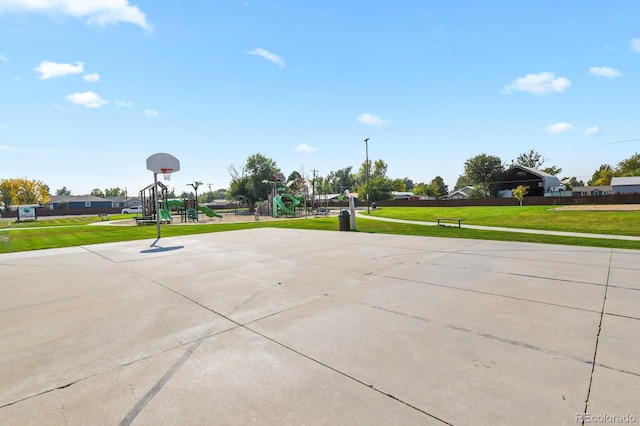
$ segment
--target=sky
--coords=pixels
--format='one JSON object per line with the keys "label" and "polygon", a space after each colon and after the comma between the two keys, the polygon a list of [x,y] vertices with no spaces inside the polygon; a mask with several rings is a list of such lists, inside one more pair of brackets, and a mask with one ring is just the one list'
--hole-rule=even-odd
{"label": "sky", "polygon": [[560,176],[589,180],[602,163],[614,165],[640,150],[640,2],[629,0],[582,0],[521,2],[509,0],[296,1],[282,0],[0,0],[0,179],[21,177],[43,181],[54,192],[64,186],[77,196],[118,186],[133,194],[153,182],[153,174],[146,169],[146,158],[156,153],[168,153],[180,160],[180,168],[167,184],[178,191],[189,190],[188,183],[200,181],[213,189],[229,187],[229,166],[241,169],[249,156],[259,153],[273,159],[284,174],[322,175],[351,166],[357,171],[367,155],[387,162],[389,177],[428,182],[440,175],[452,190],[468,159],[483,153],[500,157],[507,164],[532,148],[546,157],[545,165],[563,168]]}

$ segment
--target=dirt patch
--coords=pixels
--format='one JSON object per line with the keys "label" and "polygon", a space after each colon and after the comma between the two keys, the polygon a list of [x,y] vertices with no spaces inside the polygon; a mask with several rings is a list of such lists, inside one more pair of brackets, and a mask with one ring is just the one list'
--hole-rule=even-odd
{"label": "dirt patch", "polygon": [[556,208],[555,210],[569,210],[592,211],[640,211],[640,204],[619,204],[617,205],[576,205],[564,206]]}

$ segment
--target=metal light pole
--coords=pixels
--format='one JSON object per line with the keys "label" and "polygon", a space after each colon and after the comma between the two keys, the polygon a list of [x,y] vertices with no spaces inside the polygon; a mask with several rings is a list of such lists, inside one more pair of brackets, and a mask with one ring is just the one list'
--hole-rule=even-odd
{"label": "metal light pole", "polygon": [[368,144],[369,138],[364,139],[364,140],[366,148],[366,164],[365,162],[366,168],[366,187],[367,191],[366,195],[367,201],[367,214],[370,214],[369,192],[369,172],[368,151]]}

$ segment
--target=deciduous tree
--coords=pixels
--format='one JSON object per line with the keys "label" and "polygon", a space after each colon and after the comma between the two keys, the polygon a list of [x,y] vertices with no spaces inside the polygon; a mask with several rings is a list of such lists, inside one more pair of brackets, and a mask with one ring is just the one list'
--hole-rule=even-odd
{"label": "deciduous tree", "polygon": [[230,188],[227,194],[227,198],[234,199],[243,199],[247,201],[251,212],[255,211],[255,204],[260,200],[264,200],[268,195],[271,188],[274,173],[281,172],[275,161],[259,153],[250,156],[243,167],[238,171],[233,165],[229,166],[228,170],[231,176]]}
{"label": "deciduous tree", "polygon": [[522,205],[524,196],[528,193],[529,189],[529,186],[526,186],[520,185],[518,186],[512,190],[513,196],[519,201],[520,205],[521,207]]}
{"label": "deciduous tree", "polygon": [[0,182],[0,191],[2,194],[2,200],[5,206],[15,205],[36,204],[44,204],[50,200],[49,187],[41,181],[37,180],[31,180],[24,178],[15,178],[11,179],[5,179]]}

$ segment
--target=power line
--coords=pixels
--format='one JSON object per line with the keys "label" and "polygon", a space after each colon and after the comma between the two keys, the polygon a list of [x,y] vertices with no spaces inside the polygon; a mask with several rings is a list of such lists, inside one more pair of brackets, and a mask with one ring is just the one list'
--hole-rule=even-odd
{"label": "power line", "polygon": [[640,141],[640,139],[628,139],[630,140],[625,140],[610,142],[599,144],[602,145],[607,145],[623,143],[629,142]]}

